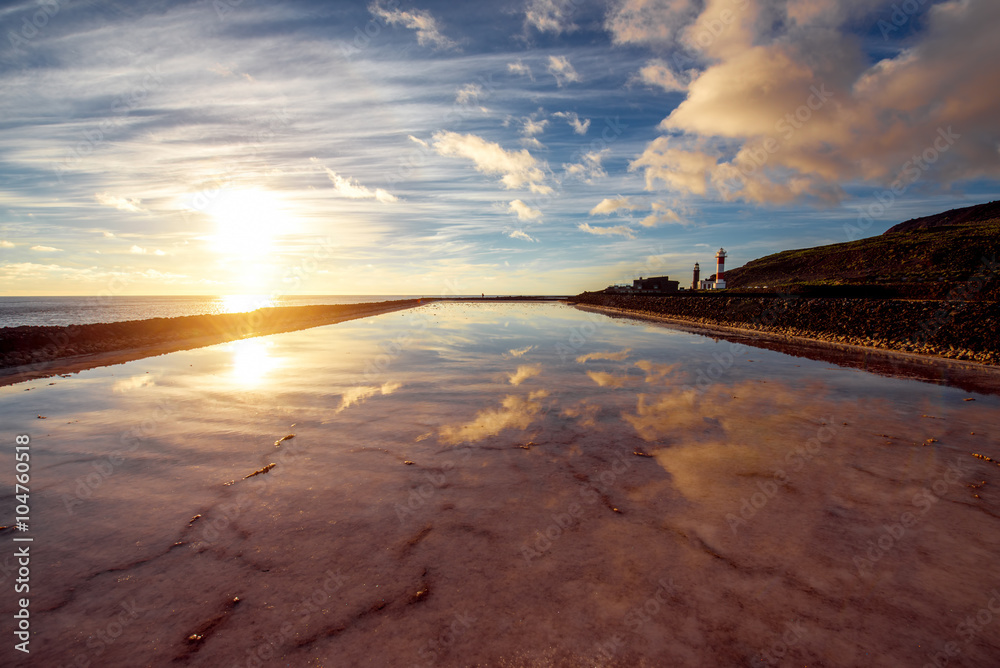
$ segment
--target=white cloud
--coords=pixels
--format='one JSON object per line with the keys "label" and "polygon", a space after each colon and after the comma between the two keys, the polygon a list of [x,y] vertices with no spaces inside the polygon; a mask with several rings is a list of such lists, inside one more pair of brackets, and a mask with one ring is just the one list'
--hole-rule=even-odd
{"label": "white cloud", "polygon": [[129,250],[129,253],[136,254],[146,254],[148,250],[137,245],[132,245]]}
{"label": "white cloud", "polygon": [[587,183],[591,183],[596,179],[608,176],[601,164],[604,155],[608,153],[611,149],[604,149],[600,151],[589,152],[583,155],[580,163],[566,164],[562,164],[567,177],[578,178]]}
{"label": "white cloud", "polygon": [[109,231],[103,231],[102,234],[104,238],[116,238],[115,234]]}
{"label": "white cloud", "polygon": [[483,89],[479,84],[473,83],[469,83],[462,86],[457,92],[455,102],[460,105],[466,105],[478,101],[483,95]]}
{"label": "white cloud", "polygon": [[132,212],[147,212],[140,206],[141,200],[132,198],[125,198],[105,192],[103,193],[95,193],[95,198],[98,203],[102,205],[120,210]]}
{"label": "white cloud", "polygon": [[343,177],[332,170],[324,166],[314,157],[309,159],[319,165],[325,171],[335,190],[340,195],[352,199],[374,199],[382,203],[391,203],[399,201],[397,197],[380,188],[373,191],[352,179]]}
{"label": "white cloud", "polygon": [[654,202],[652,205],[652,212],[638,223],[644,227],[654,227],[658,225],[666,223],[685,224],[678,213],[662,202]]}
{"label": "white cloud", "polygon": [[519,239],[532,242],[537,242],[537,240],[526,233],[522,231],[518,230],[514,230],[507,235],[512,238]]}
{"label": "white cloud", "polygon": [[[644,169],[648,190],[659,183],[676,192],[769,204],[803,201],[835,203],[847,197],[843,184],[870,184],[904,191],[916,181],[948,187],[961,180],[1000,177],[996,148],[1000,143],[1000,89],[983,63],[1000,61],[1000,40],[995,39],[994,28],[1000,20],[1000,3],[983,0],[948,0],[932,5],[922,20],[922,30],[908,39],[907,49],[874,64],[867,64],[868,52],[852,32],[838,29],[847,22],[857,22],[878,8],[870,2],[825,0],[751,4],[710,39],[704,36],[719,20],[728,2],[709,0],[700,14],[690,13],[691,3],[677,1],[626,0],[620,8],[668,8],[682,18],[669,34],[709,65],[701,72],[688,71],[687,98],[664,119],[659,128],[678,140],[659,136],[630,167]],[[654,62],[644,78],[667,88],[685,83]],[[650,41],[637,20],[619,34],[619,41]],[[935,159],[924,163],[920,157],[925,151]]]}
{"label": "white cloud", "polygon": [[531,68],[520,60],[506,64],[508,71],[516,75],[527,76],[534,82],[534,77]]}
{"label": "white cloud", "polygon": [[613,42],[619,44],[633,43],[640,44],[669,44],[683,27],[697,15],[698,8],[692,0],[622,0],[614,10],[610,12],[605,22],[605,27],[612,35]]}
{"label": "white cloud", "polygon": [[516,386],[528,379],[540,375],[542,368],[540,364],[529,364],[527,365],[519,365],[514,373],[509,374],[509,381],[511,384]]}
{"label": "white cloud", "polygon": [[518,141],[524,146],[538,150],[543,150],[547,147],[535,137],[523,137]]}
{"label": "white cloud", "polygon": [[588,223],[580,223],[577,227],[582,231],[591,234],[601,236],[611,235],[616,236],[622,236],[628,239],[635,239],[634,231],[626,225],[620,225],[608,227],[597,227],[593,226]]}
{"label": "white cloud", "polygon": [[424,148],[430,148],[429,144],[425,141],[418,138],[412,135],[408,135],[408,139]]}
{"label": "white cloud", "polygon": [[537,121],[530,117],[523,118],[523,124],[521,132],[523,136],[533,136],[537,134],[541,134],[545,129],[549,122],[547,119]]}
{"label": "white cloud", "polygon": [[486,174],[500,174],[502,182],[507,189],[512,189],[528,187],[532,192],[547,194],[553,191],[550,186],[544,185],[545,175],[537,160],[525,149],[517,151],[506,151],[500,145],[472,134],[461,134],[449,131],[440,131],[435,133],[433,147],[441,156],[466,158],[473,162],[477,171]]}
{"label": "white cloud", "polygon": [[427,10],[415,10],[411,12],[384,8],[376,2],[369,5],[369,11],[375,16],[382,18],[388,26],[398,24],[416,31],[418,43],[423,46],[432,45],[436,49],[447,49],[455,47],[455,43],[441,33],[436,20]]}
{"label": "white cloud", "polygon": [[358,386],[350,389],[343,393],[341,397],[341,404],[335,409],[334,413],[339,413],[353,405],[364,402],[368,398],[377,394],[386,395],[392,394],[403,385],[397,382],[387,382],[380,386]]}
{"label": "white cloud", "polygon": [[528,0],[525,10],[525,24],[534,27],[541,32],[551,32],[557,35],[565,31],[570,32],[578,28],[569,18],[568,13],[573,0]]}
{"label": "white cloud", "polygon": [[580,77],[566,56],[549,56],[549,60],[548,71],[555,77],[558,86],[562,86],[570,82],[580,82]]}
{"label": "white cloud", "polygon": [[29,249],[33,251],[44,252],[61,252],[62,249],[41,245],[35,245]]}
{"label": "white cloud", "polygon": [[579,116],[576,112],[556,112],[552,115],[566,120],[573,129],[576,134],[585,135],[587,132],[591,123],[590,119],[581,120]]}
{"label": "white cloud", "polygon": [[619,210],[634,210],[640,207],[636,204],[632,203],[628,197],[619,197],[617,198],[605,198],[590,211],[590,215],[596,215],[600,214],[607,215]]}
{"label": "white cloud", "polygon": [[667,63],[660,59],[655,59],[650,61],[638,71],[638,79],[648,85],[658,87],[668,92],[681,92],[687,89],[688,84],[671,69]]}
{"label": "white cloud", "polygon": [[0,240],[0,248],[11,248],[15,247],[15,244],[6,240]]}
{"label": "white cloud", "polygon": [[542,213],[540,210],[532,208],[519,199],[511,201],[508,208],[509,211],[517,215],[518,219],[528,221],[537,220],[542,217]]}

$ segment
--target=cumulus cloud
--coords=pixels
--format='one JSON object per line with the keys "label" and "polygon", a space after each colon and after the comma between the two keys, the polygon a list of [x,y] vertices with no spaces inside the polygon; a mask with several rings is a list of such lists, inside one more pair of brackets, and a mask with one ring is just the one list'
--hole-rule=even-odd
{"label": "cumulus cloud", "polygon": [[703,195],[708,190],[708,178],[718,165],[718,157],[696,150],[687,150],[669,147],[670,137],[659,137],[649,144],[643,154],[629,165],[630,171],[644,169],[647,190],[654,190],[658,180],[674,190],[685,191]]}
{"label": "cumulus cloud", "polygon": [[433,135],[433,147],[440,155],[448,157],[461,157],[472,161],[477,171],[486,174],[501,174],[501,181],[507,189],[529,188],[532,192],[547,194],[552,192],[552,188],[544,184],[545,174],[539,163],[527,150],[507,151],[495,142],[490,142],[476,135],[455,133],[450,131],[440,131]]}
{"label": "cumulus cloud", "polygon": [[515,230],[508,233],[508,236],[511,238],[519,239],[531,242],[537,242],[537,240],[526,233],[520,230]]}
{"label": "cumulus cloud", "polygon": [[454,42],[442,34],[434,17],[425,10],[415,10],[411,12],[385,8],[376,2],[369,5],[369,11],[375,16],[380,18],[388,25],[394,25],[398,24],[416,31],[418,43],[422,46],[430,45],[437,49],[448,49],[457,46]]}
{"label": "cumulus cloud", "polygon": [[352,179],[343,177],[334,171],[324,166],[314,157],[309,160],[319,165],[324,171],[333,185],[336,192],[341,196],[352,199],[374,199],[382,203],[390,203],[397,202],[398,198],[383,189],[379,188],[372,190]]}
{"label": "cumulus cloud", "polygon": [[[683,29],[672,28],[669,37],[708,63],[699,73],[691,70],[686,99],[664,119],[659,128],[672,136],[655,138],[630,167],[643,170],[648,190],[662,185],[676,192],[769,204],[798,201],[837,202],[846,197],[842,183],[864,183],[904,191],[917,180],[948,186],[961,180],[1000,176],[1000,129],[995,120],[1000,111],[1000,89],[982,63],[1000,60],[1000,44],[992,29],[1000,20],[1000,4],[983,0],[949,0],[933,5],[924,18],[925,28],[899,53],[870,65],[862,43],[841,27],[877,9],[867,2],[789,1],[747,6],[712,39],[704,38],[713,20],[718,19],[727,3],[710,0],[694,19],[688,10],[681,11]],[[679,12],[687,3],[628,0],[622,7],[655,6]],[[669,86],[667,67],[648,70],[644,79]],[[622,41],[644,41],[635,25],[632,32],[622,30]]]}
{"label": "cumulus cloud", "polygon": [[577,227],[582,231],[591,234],[601,236],[622,236],[628,239],[635,239],[634,231],[626,225],[621,225],[606,227],[597,227],[593,226],[588,223],[580,223]]}
{"label": "cumulus cloud", "polygon": [[15,247],[15,244],[9,241],[5,240],[0,240],[0,248],[11,248]]}
{"label": "cumulus cloud", "polygon": [[539,32],[551,32],[557,34],[564,32],[570,32],[578,28],[568,16],[571,5],[571,0],[528,0],[525,10],[525,24],[535,27]]}
{"label": "cumulus cloud", "polygon": [[35,245],[29,249],[33,251],[44,252],[61,252],[62,249],[41,245]]}
{"label": "cumulus cloud", "polygon": [[141,203],[139,199],[119,197],[106,192],[102,193],[95,193],[95,199],[100,205],[131,212],[145,212],[146,210],[140,207]]}
{"label": "cumulus cloud", "polygon": [[556,112],[552,115],[558,118],[565,119],[573,129],[576,134],[585,135],[589,128],[591,123],[590,119],[581,120],[579,116],[576,112]]}
{"label": "cumulus cloud", "polygon": [[557,85],[561,87],[567,83],[580,81],[580,77],[566,56],[549,56],[548,70],[556,79]]}
{"label": "cumulus cloud", "polygon": [[532,208],[519,199],[511,201],[508,208],[509,211],[517,215],[518,219],[528,221],[538,220],[542,216],[542,212],[540,210]]}
{"label": "cumulus cloud", "polygon": [[605,198],[600,202],[590,211],[590,215],[608,215],[622,209],[629,210],[639,209],[639,205],[632,203],[628,197],[619,197],[617,198]]}

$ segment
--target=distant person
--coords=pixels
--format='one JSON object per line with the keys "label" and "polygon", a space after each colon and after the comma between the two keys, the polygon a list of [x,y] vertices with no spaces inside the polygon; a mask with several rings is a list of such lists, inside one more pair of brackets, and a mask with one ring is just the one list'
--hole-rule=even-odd
{"label": "distant person", "polygon": [[483,293],[481,293],[481,297],[484,298],[485,298],[485,294]]}

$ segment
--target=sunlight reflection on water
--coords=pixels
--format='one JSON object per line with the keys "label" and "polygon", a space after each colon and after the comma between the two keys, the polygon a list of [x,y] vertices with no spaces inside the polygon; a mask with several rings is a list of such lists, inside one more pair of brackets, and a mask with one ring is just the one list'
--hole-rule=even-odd
{"label": "sunlight reflection on water", "polygon": [[[171,665],[179,655],[202,665],[229,665],[265,641],[283,664],[408,665],[461,614],[468,623],[437,656],[436,665],[748,665],[775,646],[789,624],[802,625],[787,660],[814,665],[923,665],[930,649],[962,638],[956,625],[988,603],[983,593],[1000,586],[1000,467],[972,453],[1000,460],[1000,397],[879,375],[629,320],[612,319],[553,304],[439,304],[340,324],[169,354],[55,379],[0,388],[0,420],[32,438],[32,533],[44,548],[32,561],[37,622],[51,637],[38,651],[38,665],[65,665],[79,655],[107,665]],[[87,645],[132,599],[143,612],[98,658]],[[998,665],[988,629],[961,646],[963,665]],[[221,620],[203,643],[187,642],[213,619]],[[11,597],[0,597],[0,614],[10,614]]]}

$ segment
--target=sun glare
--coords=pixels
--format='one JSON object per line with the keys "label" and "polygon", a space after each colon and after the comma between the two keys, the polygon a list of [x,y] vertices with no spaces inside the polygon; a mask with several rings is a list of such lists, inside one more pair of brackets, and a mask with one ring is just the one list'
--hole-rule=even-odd
{"label": "sun glare", "polygon": [[266,295],[227,295],[219,298],[216,308],[218,313],[239,313],[253,311],[260,308],[273,307],[278,305],[278,301],[275,297]]}
{"label": "sun glare", "polygon": [[214,249],[219,253],[247,258],[260,258],[267,255],[273,250],[276,237],[287,230],[289,217],[279,197],[273,193],[258,189],[241,189],[237,190],[221,190],[213,202],[204,209],[215,220],[216,228],[212,237]]}
{"label": "sun glare", "polygon": [[271,341],[263,341],[259,339],[245,339],[237,341],[232,344],[233,357],[232,362],[232,377],[240,386],[247,387],[257,385],[273,370],[279,365],[279,360],[270,355]]}

